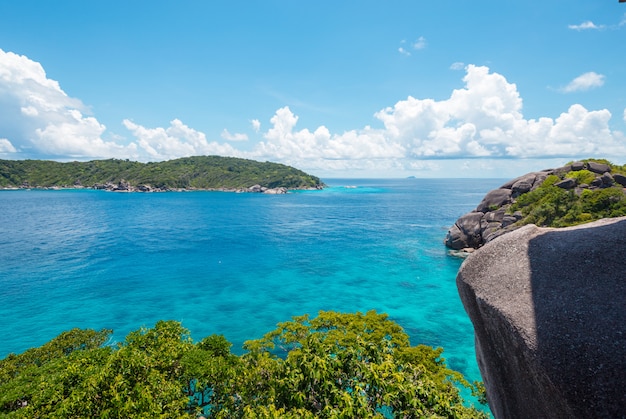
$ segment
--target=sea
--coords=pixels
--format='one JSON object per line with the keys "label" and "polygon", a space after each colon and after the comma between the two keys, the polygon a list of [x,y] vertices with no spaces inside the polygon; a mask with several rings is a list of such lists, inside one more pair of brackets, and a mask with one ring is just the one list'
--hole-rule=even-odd
{"label": "sea", "polygon": [[210,334],[222,334],[233,344],[232,351],[241,355],[244,341],[262,337],[279,323],[301,314],[315,315],[321,310],[386,313],[407,331],[412,343],[442,347],[448,366],[463,373],[471,381],[481,379],[475,358],[473,328],[458,296],[455,279],[462,260],[449,254],[442,241],[458,217],[474,209],[488,191],[503,184],[505,179],[408,179],[326,179],[327,189],[312,191],[293,191],[284,195],[198,191],[154,193],[121,193],[91,190],[5,190],[0,192],[0,358],[43,344],[70,328],[114,329],[110,344],[123,341],[128,332],[166,320],[179,320],[197,342]]}

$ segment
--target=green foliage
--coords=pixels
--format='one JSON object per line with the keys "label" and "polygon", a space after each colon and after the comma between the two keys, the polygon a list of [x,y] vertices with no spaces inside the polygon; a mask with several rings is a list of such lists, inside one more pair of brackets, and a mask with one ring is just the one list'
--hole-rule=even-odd
{"label": "green foliage", "polygon": [[[535,224],[539,226],[560,227],[575,225],[603,218],[616,217],[626,215],[626,197],[622,187],[612,187],[601,189],[585,189],[579,197],[572,189],[568,191],[553,185],[560,180],[558,176],[550,175],[539,188],[522,195],[509,207],[509,212],[521,211],[524,218],[518,222],[522,224]],[[584,173],[572,176],[578,179],[588,179],[587,171],[583,171],[569,173]]]}
{"label": "green foliage", "polygon": [[216,156],[198,156],[155,163],[142,163],[116,159],[63,163],[51,161],[31,160],[14,161],[8,160],[0,160],[0,187],[18,187],[25,185],[32,187],[72,186],[79,185],[91,187],[96,184],[117,183],[124,180],[135,186],[145,184],[164,189],[189,188],[206,189],[229,188],[247,188],[256,184],[270,188],[283,187],[291,189],[321,186],[320,179],[288,166],[282,164]]}
{"label": "green foliage", "polygon": [[568,172],[565,177],[570,178],[576,179],[578,185],[585,184],[590,184],[595,178],[595,174],[588,170],[584,169],[584,170]]}
{"label": "green foliage", "polygon": [[[212,335],[194,344],[186,330],[178,322],[158,322],[153,329],[143,329],[130,333],[118,347],[104,346],[110,331],[95,332],[75,330],[61,335],[47,344],[18,355],[12,354],[0,362],[0,418],[78,418],[89,417],[112,418],[192,418],[201,414],[212,418],[255,417],[263,418],[376,417],[434,417],[475,418],[486,417],[482,412],[464,405],[457,385],[470,386],[458,372],[448,369],[441,357],[442,350],[420,345],[413,347],[401,327],[382,314],[371,313],[342,314],[334,312],[320,312],[317,318],[296,317],[263,337],[246,343],[247,354],[236,356],[230,352],[230,343],[221,335]],[[480,384],[473,388],[480,394]]]}

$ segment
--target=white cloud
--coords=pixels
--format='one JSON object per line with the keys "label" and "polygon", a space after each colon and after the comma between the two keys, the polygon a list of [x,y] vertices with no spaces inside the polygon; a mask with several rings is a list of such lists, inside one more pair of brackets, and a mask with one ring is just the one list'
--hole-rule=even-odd
{"label": "white cloud", "polygon": [[604,84],[605,76],[594,72],[587,72],[577,77],[573,80],[566,86],[561,90],[567,93],[579,91],[585,91],[594,88],[600,87]]}
{"label": "white cloud", "polygon": [[595,24],[591,21],[585,21],[578,25],[568,25],[569,30],[570,29],[579,31],[584,30],[588,30],[592,29],[597,30],[604,29],[606,25],[597,25]]}
{"label": "white cloud", "polygon": [[0,49],[0,121],[1,133],[11,147],[4,143],[2,149],[6,152],[14,153],[55,155],[63,158],[102,157],[135,157],[133,146],[123,146],[110,141],[103,140],[101,136],[106,128],[94,118],[82,115],[87,108],[77,99],[68,97],[57,81],[49,79],[40,63],[31,60],[27,57],[10,52],[6,52]]}
{"label": "white cloud", "polygon": [[415,41],[414,41],[412,45],[413,49],[418,50],[420,50],[426,48],[427,44],[425,37],[421,36]]}
{"label": "white cloud", "polygon": [[450,67],[451,70],[461,70],[465,68],[465,64],[462,62],[454,62]]}
{"label": "white cloud", "polygon": [[0,138],[0,153],[15,153],[17,150],[15,148],[8,139],[4,138]]}
{"label": "white cloud", "polygon": [[307,170],[375,170],[413,170],[419,162],[462,158],[515,159],[577,158],[596,155],[605,156],[617,156],[626,154],[624,142],[609,130],[610,111],[606,110],[590,111],[577,103],[556,118],[525,119],[522,113],[522,100],[515,84],[508,82],[504,76],[490,72],[487,67],[467,65],[463,88],[454,90],[448,98],[440,101],[409,97],[377,112],[374,116],[384,124],[382,128],[367,127],[333,134],[323,125],[314,130],[296,128],[298,117],[288,107],[280,108],[270,120],[272,127],[265,134],[265,140],[249,155],[253,158],[262,158],[285,162]]}
{"label": "white cloud", "polygon": [[170,127],[166,128],[159,127],[155,128],[147,128],[126,119],[123,122],[124,126],[136,137],[138,146],[142,153],[147,155],[147,160],[167,160],[182,157],[186,157],[198,155],[219,155],[234,156],[238,154],[236,150],[228,144],[220,144],[216,142],[208,142],[204,133],[195,130],[189,127],[177,119],[171,120]]}
{"label": "white cloud", "polygon": [[[421,36],[418,39],[411,43],[409,48],[413,50],[420,50],[426,48],[427,44],[425,37]],[[411,56],[411,51],[404,47],[407,43],[406,39],[401,41],[401,46],[398,48],[398,52],[403,55],[407,56]]]}
{"label": "white cloud", "polygon": [[[523,102],[516,85],[484,66],[466,65],[462,86],[442,100],[408,97],[373,114],[379,124],[375,127],[367,126],[334,133],[323,125],[313,129],[297,127],[299,117],[288,107],[279,108],[269,121],[270,125],[259,144],[246,144],[247,151],[233,147],[232,143],[208,141],[205,134],[186,125],[178,119],[172,120],[168,127],[147,128],[126,118],[123,123],[135,140],[122,145],[120,137],[103,140],[107,128],[94,117],[87,115],[86,108],[79,100],[68,97],[56,81],[48,79],[41,65],[25,57],[0,50],[0,155],[27,157],[88,158],[112,157],[142,160],[163,160],[195,155],[223,155],[281,162],[315,173],[348,173],[364,176],[386,176],[406,171],[456,170],[456,174],[463,175],[461,162],[470,162],[467,169],[483,167],[499,168],[516,167],[524,159],[571,159],[593,156],[626,156],[626,139],[622,133],[609,128],[611,114],[607,109],[589,110],[579,104],[573,104],[556,118],[526,119],[522,112]],[[602,86],[605,77],[591,71],[575,79],[566,88],[572,91]],[[232,134],[225,129],[221,136],[228,141],[245,139],[245,134]],[[261,121],[249,120],[255,132],[261,132]],[[626,108],[622,117],[626,120]]]}
{"label": "white cloud", "polygon": [[221,138],[222,138],[228,141],[238,142],[239,141],[247,141],[249,137],[245,134],[241,133],[236,133],[232,134],[226,129],[224,129],[221,134]]}

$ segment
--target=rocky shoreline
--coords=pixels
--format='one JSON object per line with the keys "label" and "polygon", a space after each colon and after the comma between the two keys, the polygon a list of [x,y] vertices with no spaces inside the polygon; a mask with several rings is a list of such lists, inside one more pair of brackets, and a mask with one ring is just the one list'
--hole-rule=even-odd
{"label": "rocky shoreline", "polygon": [[[487,193],[476,209],[460,217],[448,231],[444,243],[450,250],[450,255],[463,257],[503,234],[513,231],[523,226],[519,221],[524,217],[520,211],[510,213],[509,208],[521,195],[534,190],[541,186],[548,176],[555,175],[562,179],[554,185],[565,190],[571,190],[579,196],[586,190],[594,190],[617,186],[626,187],[626,176],[617,173],[612,174],[610,165],[591,161],[582,162],[578,161],[559,168],[549,169],[538,172],[532,172],[514,179]],[[577,172],[587,170],[593,174],[593,180],[588,183],[580,184],[575,177],[565,177],[569,172]]]}
{"label": "rocky shoreline", "polygon": [[247,188],[166,188],[155,187],[146,184],[132,185],[124,179],[117,183],[108,182],[104,184],[97,183],[91,186],[85,186],[80,184],[59,186],[50,186],[46,187],[38,186],[32,186],[27,183],[22,184],[18,187],[8,187],[0,188],[0,190],[23,190],[27,189],[46,190],[90,189],[124,193],[133,193],[137,192],[144,193],[173,192],[207,191],[241,193],[257,193],[278,195],[279,194],[286,194],[291,190],[321,190],[324,186],[322,185],[314,187],[289,189],[285,187],[269,188],[257,184]]}

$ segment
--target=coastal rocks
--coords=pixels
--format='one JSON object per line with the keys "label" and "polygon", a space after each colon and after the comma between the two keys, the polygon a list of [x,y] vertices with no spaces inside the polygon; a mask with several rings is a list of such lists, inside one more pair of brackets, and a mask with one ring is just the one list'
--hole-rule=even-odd
{"label": "coastal rocks", "polygon": [[[459,218],[453,226],[449,229],[444,242],[446,246],[456,251],[466,248],[479,248],[493,239],[520,227],[517,222],[523,218],[521,212],[510,213],[509,207],[522,195],[536,189],[551,175],[559,176],[560,180],[554,185],[567,190],[571,190],[580,195],[584,189],[593,189],[606,188],[617,184],[626,188],[626,176],[619,174],[610,174],[611,168],[608,164],[589,161],[587,162],[575,162],[563,167],[525,174],[504,184],[500,188],[490,191],[483,199],[475,210]],[[593,180],[587,184],[581,184],[575,176],[567,176],[572,172],[577,172],[586,169]]]}
{"label": "coastal rocks", "polygon": [[602,220],[579,226],[559,229],[525,226],[489,242],[465,260],[457,277],[457,286],[463,303],[474,325],[477,359],[486,388],[490,408],[496,418],[596,418],[623,417],[626,410],[626,311],[624,307],[626,292],[624,249],[626,245],[626,217]]}
{"label": "coastal rocks", "polygon": [[476,209],[477,212],[485,213],[492,210],[499,208],[511,202],[512,190],[511,188],[500,188],[491,191],[486,195]]}
{"label": "coastal rocks", "polygon": [[246,191],[254,193],[276,194],[285,194],[288,192],[287,188],[281,187],[275,188],[271,188],[263,187],[257,184],[251,187]]}
{"label": "coastal rocks", "polygon": [[145,184],[134,186],[122,179],[120,182],[116,183],[107,182],[106,184],[94,184],[92,188],[114,192],[142,192],[146,193],[151,192],[167,192],[176,191],[181,192],[185,191],[204,190],[226,192],[249,193],[280,194],[284,194],[288,193],[288,189],[284,187],[270,188],[264,187],[257,185],[247,188],[230,188],[208,189],[186,188],[180,188],[176,189],[155,187]]}

